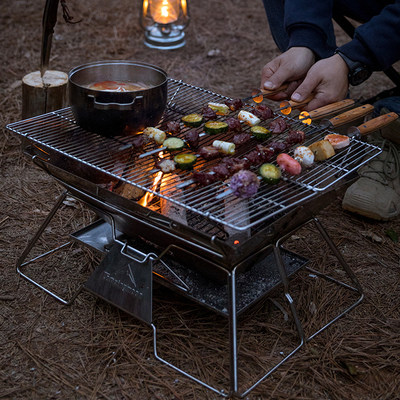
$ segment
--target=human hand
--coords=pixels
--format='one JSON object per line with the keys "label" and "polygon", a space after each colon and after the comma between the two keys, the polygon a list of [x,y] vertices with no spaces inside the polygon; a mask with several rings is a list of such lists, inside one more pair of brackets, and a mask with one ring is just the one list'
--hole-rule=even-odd
{"label": "human hand", "polygon": [[268,98],[275,100],[281,100],[289,97],[299,85],[315,61],[314,53],[309,49],[305,47],[293,47],[288,50],[265,65],[263,68],[261,76],[261,88],[272,90],[278,88],[284,83],[288,83],[288,87],[284,91]]}
{"label": "human hand", "polygon": [[314,99],[306,106],[305,110],[309,111],[343,99],[347,96],[349,86],[348,79],[348,67],[340,55],[336,54],[331,57],[319,61],[310,68],[305,78],[292,95],[291,99],[298,102],[304,100],[313,93]]}

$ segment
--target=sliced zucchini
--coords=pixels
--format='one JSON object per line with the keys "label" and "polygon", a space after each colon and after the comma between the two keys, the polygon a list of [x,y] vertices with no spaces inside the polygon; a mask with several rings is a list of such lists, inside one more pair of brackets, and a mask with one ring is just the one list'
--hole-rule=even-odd
{"label": "sliced zucchini", "polygon": [[170,137],[165,140],[164,139],[163,146],[164,146],[170,151],[177,151],[181,150],[185,147],[185,143],[182,139],[175,137]]}
{"label": "sliced zucchini", "polygon": [[263,180],[264,181],[269,184],[276,184],[280,181],[281,177],[281,171],[278,167],[274,165],[269,163],[265,163],[260,166],[259,171],[260,174]]}
{"label": "sliced zucchini", "polygon": [[197,156],[193,154],[189,153],[182,153],[175,156],[174,159],[175,162],[180,169],[185,170],[192,169],[197,160]]}
{"label": "sliced zucchini", "polygon": [[266,128],[262,126],[256,125],[257,126],[252,126],[250,130],[251,130],[252,135],[258,140],[264,140],[268,139],[271,135],[271,132]]}
{"label": "sliced zucchini", "polygon": [[215,111],[217,114],[221,115],[225,115],[229,114],[230,110],[228,106],[225,104],[210,102],[209,104],[208,102],[208,107]]}
{"label": "sliced zucchini", "polygon": [[182,121],[186,126],[191,127],[197,127],[201,125],[203,121],[203,116],[199,114],[195,113],[193,113],[182,117]]}
{"label": "sliced zucchini", "polygon": [[226,122],[220,121],[209,121],[204,124],[204,131],[209,134],[213,135],[215,134],[224,133],[228,131],[228,125]]}

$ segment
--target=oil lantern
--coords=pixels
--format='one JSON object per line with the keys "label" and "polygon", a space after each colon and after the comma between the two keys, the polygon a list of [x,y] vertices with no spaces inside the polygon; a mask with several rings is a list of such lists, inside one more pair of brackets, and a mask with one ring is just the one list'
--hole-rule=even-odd
{"label": "oil lantern", "polygon": [[149,48],[164,49],[176,49],[185,45],[185,35],[184,30],[187,26],[190,20],[188,10],[188,0],[142,0],[142,5],[140,19],[141,25],[145,32],[145,43]]}

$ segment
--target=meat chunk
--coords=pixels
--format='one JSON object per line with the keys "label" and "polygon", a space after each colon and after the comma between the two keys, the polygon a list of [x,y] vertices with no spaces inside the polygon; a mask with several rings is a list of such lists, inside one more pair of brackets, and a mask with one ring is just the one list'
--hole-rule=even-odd
{"label": "meat chunk", "polygon": [[249,141],[252,137],[250,134],[246,133],[238,133],[233,136],[233,143],[236,145],[241,145]]}
{"label": "meat chunk", "polygon": [[195,171],[192,176],[192,177],[194,181],[202,186],[206,186],[211,184],[217,181],[217,176],[214,174],[209,172],[205,172]]}
{"label": "meat chunk", "polygon": [[166,125],[166,131],[174,135],[179,134],[180,132],[181,127],[180,126],[180,122],[176,121],[168,121]]}
{"label": "meat chunk", "polygon": [[290,130],[287,137],[285,141],[287,146],[289,147],[294,144],[300,144],[304,142],[305,138],[305,134],[303,131],[297,130]]}
{"label": "meat chunk", "polygon": [[250,165],[258,165],[267,162],[271,161],[275,153],[274,152],[271,148],[261,145],[257,145],[255,149],[249,152],[245,157]]}
{"label": "meat chunk", "polygon": [[217,113],[213,109],[208,106],[204,106],[201,113],[202,113],[203,117],[209,120],[213,120],[217,119]]}
{"label": "meat chunk", "polygon": [[218,149],[212,146],[205,146],[201,148],[200,147],[199,154],[200,156],[205,159],[208,160],[214,159],[220,157],[220,153]]}
{"label": "meat chunk", "polygon": [[229,185],[234,194],[239,197],[244,198],[249,198],[253,196],[257,193],[260,183],[256,174],[248,170],[242,170],[233,175],[230,181]]}
{"label": "meat chunk", "polygon": [[241,99],[229,99],[225,101],[225,104],[229,107],[231,111],[235,111],[239,110],[243,107],[243,103]]}
{"label": "meat chunk", "polygon": [[237,172],[241,170],[246,169],[249,167],[248,161],[245,159],[224,157],[221,162],[221,164],[225,164],[228,169],[231,176],[232,175]]}
{"label": "meat chunk", "polygon": [[160,159],[156,164],[157,167],[164,173],[169,173],[175,170],[176,169],[176,165],[174,161],[169,159]]}
{"label": "meat chunk", "polygon": [[200,140],[198,131],[193,130],[189,130],[185,135],[185,139],[187,143],[192,149],[196,149],[199,145],[199,140]]}
{"label": "meat chunk", "polygon": [[147,135],[137,135],[133,137],[128,139],[127,143],[128,145],[128,143],[132,145],[133,149],[137,150],[141,150],[143,146],[147,144],[150,140],[149,136]]}
{"label": "meat chunk", "polygon": [[227,165],[223,163],[221,163],[211,168],[211,171],[214,173],[217,180],[224,180],[230,177],[232,175],[231,174]]}
{"label": "meat chunk", "polygon": [[269,126],[270,131],[275,134],[279,134],[285,131],[288,127],[288,126],[286,122],[283,118],[279,117],[271,122]]}
{"label": "meat chunk", "polygon": [[242,131],[242,127],[240,121],[236,118],[232,117],[228,117],[225,122],[228,124],[228,131],[232,133],[235,132],[239,133]]}
{"label": "meat chunk", "polygon": [[262,120],[266,120],[272,118],[274,115],[273,110],[269,107],[265,105],[261,104],[259,104],[255,106],[252,113]]}
{"label": "meat chunk", "polygon": [[270,148],[274,151],[275,154],[285,151],[287,149],[287,145],[283,142],[274,141],[276,142],[271,142],[268,144]]}

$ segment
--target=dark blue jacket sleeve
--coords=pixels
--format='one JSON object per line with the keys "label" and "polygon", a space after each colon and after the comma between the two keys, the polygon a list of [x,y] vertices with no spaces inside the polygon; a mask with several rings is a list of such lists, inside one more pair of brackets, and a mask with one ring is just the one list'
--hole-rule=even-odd
{"label": "dark blue jacket sleeve", "polygon": [[[374,70],[384,70],[394,63],[400,60],[400,0],[396,0],[391,4],[385,6],[379,13],[357,28],[353,39],[339,49],[350,58],[368,65]],[[333,7],[333,0],[321,0],[313,2],[302,0],[285,0],[285,26],[289,36],[289,47],[304,46],[313,50],[321,59],[332,55],[335,49],[335,42],[331,39],[333,35],[332,13]]]}
{"label": "dark blue jacket sleeve", "polygon": [[293,47],[307,47],[313,51],[319,58],[325,58],[331,56],[336,49],[332,19],[333,0],[321,0],[317,1],[301,0],[285,0],[285,17],[284,24],[289,37],[289,44],[288,48]]}
{"label": "dark blue jacket sleeve", "polygon": [[351,58],[360,61],[375,70],[384,70],[396,62],[400,60],[400,0],[399,0],[385,7],[382,12],[367,22],[357,28],[353,40],[346,44],[341,46],[340,50]]}

